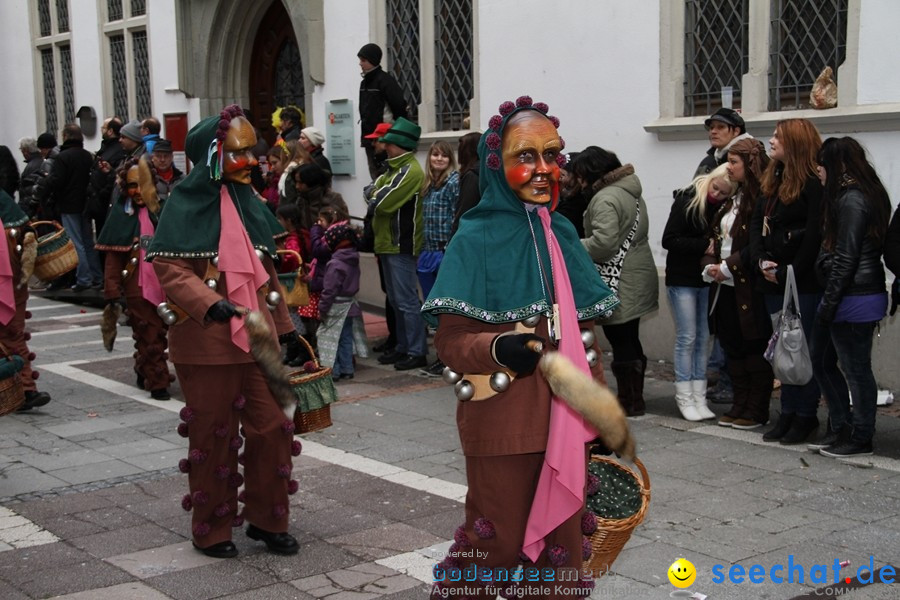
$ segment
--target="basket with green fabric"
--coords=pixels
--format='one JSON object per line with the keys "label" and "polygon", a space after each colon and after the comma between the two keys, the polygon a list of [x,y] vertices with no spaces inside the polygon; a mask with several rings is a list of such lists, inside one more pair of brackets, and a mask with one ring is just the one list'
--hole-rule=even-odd
{"label": "basket with green fabric", "polygon": [[636,458],[634,462],[640,472],[640,476],[632,469],[608,457],[592,455],[588,467],[587,509],[596,517],[596,529],[590,534],[591,556],[584,561],[584,569],[590,569],[596,579],[609,572],[613,563],[630,538],[633,531],[645,519],[650,500],[650,483],[648,474],[642,462]]}
{"label": "basket with green fabric", "polygon": [[24,366],[24,360],[19,355],[13,354],[0,343],[0,416],[16,411],[24,402],[24,391],[19,374]]}
{"label": "basket with green fabric", "polygon": [[298,335],[299,340],[306,348],[312,359],[303,365],[303,369],[289,372],[289,380],[297,399],[297,407],[294,414],[295,429],[297,433],[308,433],[321,430],[331,426],[330,405],[337,400],[337,393],[332,377],[332,369],[321,366],[312,348],[304,338]]}
{"label": "basket with green fabric", "polygon": [[36,228],[41,225],[52,226],[56,231],[40,236],[37,241],[37,255],[34,266],[34,275],[44,281],[52,281],[76,268],[78,264],[78,258],[74,244],[62,226],[57,221],[37,221],[30,224]]}
{"label": "basket with green fabric", "polygon": [[298,261],[299,266],[296,271],[288,273],[282,273],[278,274],[278,280],[281,287],[286,305],[290,308],[295,308],[309,305],[309,295],[308,284],[303,278],[303,270],[304,264],[300,254],[292,250],[276,250],[279,255],[287,254],[294,255]]}

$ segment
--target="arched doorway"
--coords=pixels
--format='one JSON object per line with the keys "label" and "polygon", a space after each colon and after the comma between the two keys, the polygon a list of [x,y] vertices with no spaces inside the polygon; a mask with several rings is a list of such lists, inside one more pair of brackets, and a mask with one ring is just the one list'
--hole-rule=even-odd
{"label": "arched doorway", "polygon": [[249,87],[250,95],[250,107],[257,127],[262,135],[270,145],[274,143],[277,133],[271,123],[271,114],[278,106],[297,105],[306,112],[304,92],[304,77],[300,51],[294,32],[291,19],[281,1],[276,0],[264,15],[258,27],[252,51]]}

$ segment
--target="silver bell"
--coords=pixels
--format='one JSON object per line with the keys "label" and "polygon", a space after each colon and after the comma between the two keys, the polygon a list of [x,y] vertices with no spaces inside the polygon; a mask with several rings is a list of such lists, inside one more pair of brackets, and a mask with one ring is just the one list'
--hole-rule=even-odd
{"label": "silver bell", "polygon": [[129,272],[127,269],[123,269],[121,272],[121,274],[122,278],[126,278],[129,276]]}
{"label": "silver bell", "polygon": [[211,263],[213,266],[217,266],[219,261],[218,256],[216,256],[211,259]]}
{"label": "silver bell", "polygon": [[281,294],[278,292],[273,290],[268,292],[266,296],[266,302],[270,307],[274,307],[278,305],[281,300]]}
{"label": "silver bell", "polygon": [[467,380],[461,380],[455,384],[455,392],[458,399],[463,402],[470,400],[474,395],[474,386]]}
{"label": "silver bell", "polygon": [[442,372],[442,380],[448,384],[454,385],[459,382],[462,378],[461,374],[454,371],[449,367],[445,367]]}
{"label": "silver bell", "polygon": [[17,244],[15,248],[15,250],[17,253],[21,253],[23,249],[22,245]]}
{"label": "silver bell", "polygon": [[138,263],[138,259],[137,257],[134,257],[130,258],[130,263],[133,265],[137,265]]}
{"label": "silver bell", "polygon": [[164,313],[170,311],[170,309],[168,303],[164,301],[164,302],[159,303],[156,308],[156,313],[157,311],[158,316],[162,317]]}
{"label": "silver bell", "polygon": [[592,368],[596,366],[599,362],[599,355],[595,349],[591,348],[586,351],[585,356],[589,366]]}
{"label": "silver bell", "polygon": [[212,278],[205,280],[205,283],[210,289],[215,290],[217,289],[217,283],[216,279]]}
{"label": "silver bell", "polygon": [[260,249],[255,249],[255,252],[257,256],[260,261],[263,261],[265,255],[264,254]]}
{"label": "silver bell", "polygon": [[595,332],[591,329],[582,329],[581,332],[581,337],[583,344],[585,348],[590,348],[594,343],[596,339]]}
{"label": "silver bell", "polygon": [[503,371],[497,371],[492,374],[489,382],[491,389],[499,393],[507,390],[511,382],[509,375]]}
{"label": "silver bell", "polygon": [[522,320],[522,323],[527,327],[532,328],[536,327],[540,320],[541,316],[540,314],[536,314]]}
{"label": "silver bell", "polygon": [[178,318],[175,312],[168,308],[165,313],[161,317],[163,321],[166,325],[174,325],[177,321]]}
{"label": "silver bell", "polygon": [[9,231],[9,233],[10,237],[15,238],[17,238],[18,234],[18,230],[15,228],[11,228]]}

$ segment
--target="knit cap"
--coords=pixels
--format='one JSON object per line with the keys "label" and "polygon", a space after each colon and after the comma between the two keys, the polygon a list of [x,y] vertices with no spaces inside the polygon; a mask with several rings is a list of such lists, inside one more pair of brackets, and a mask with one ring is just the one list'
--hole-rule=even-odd
{"label": "knit cap", "polygon": [[57,141],[53,134],[49,133],[41,133],[37,139],[37,147],[40,149],[51,149],[57,146]]}
{"label": "knit cap", "polygon": [[307,127],[303,129],[302,128],[301,133],[305,135],[306,137],[314,147],[320,147],[325,143],[325,138],[322,132],[318,129],[314,127]]}
{"label": "knit cap", "polygon": [[380,47],[377,44],[369,43],[362,46],[357,55],[358,57],[366,59],[369,63],[375,66],[379,65],[381,61],[383,53]]}
{"label": "knit cap", "polygon": [[131,140],[139,143],[143,142],[143,137],[140,130],[141,126],[140,122],[132,121],[122,126],[120,133],[120,137],[123,136]]}

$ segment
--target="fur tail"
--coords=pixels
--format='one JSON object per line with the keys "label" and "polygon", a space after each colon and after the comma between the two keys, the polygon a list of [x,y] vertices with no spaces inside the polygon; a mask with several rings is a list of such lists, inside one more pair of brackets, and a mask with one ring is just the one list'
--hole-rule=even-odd
{"label": "fur tail", "polygon": [[602,385],[583,372],[564,356],[555,351],[544,355],[539,365],[554,393],[562,398],[590,424],[596,429],[606,446],[628,460],[633,460],[635,456],[635,442],[630,432],[625,415],[616,397],[606,386]]}
{"label": "fur tail", "polygon": [[245,318],[246,327],[248,332],[250,349],[251,354],[259,365],[267,381],[269,389],[289,419],[293,419],[297,401],[291,385],[282,365],[280,347],[272,337],[270,328],[263,314],[258,311],[250,311]]}
{"label": "fur tail", "polygon": [[25,287],[33,274],[35,261],[37,256],[37,241],[33,232],[29,231],[25,233],[22,244],[23,248],[21,256],[21,276],[18,285],[19,289]]}
{"label": "fur tail", "polygon": [[121,311],[120,305],[116,303],[106,305],[103,311],[101,325],[101,331],[104,347],[108,352],[112,352],[117,334],[117,327],[118,321]]}

